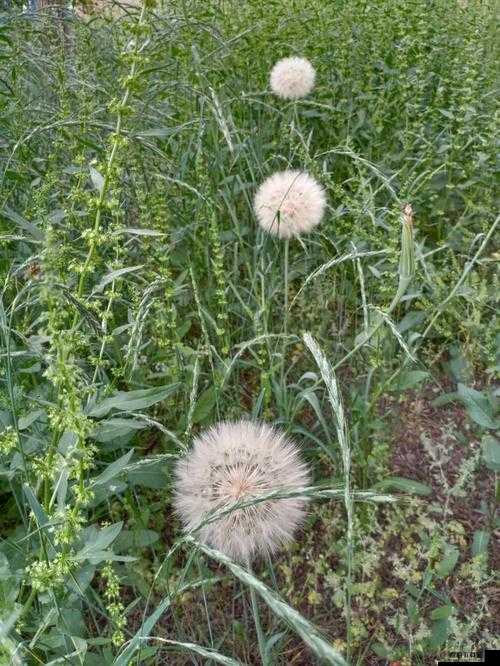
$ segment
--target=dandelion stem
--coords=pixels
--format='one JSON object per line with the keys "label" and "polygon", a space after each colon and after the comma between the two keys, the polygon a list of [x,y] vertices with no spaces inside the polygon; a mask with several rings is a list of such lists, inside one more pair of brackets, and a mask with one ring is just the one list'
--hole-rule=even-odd
{"label": "dandelion stem", "polygon": [[286,239],[284,243],[284,307],[283,336],[283,341],[281,371],[281,381],[284,392],[285,380],[285,363],[287,342],[289,309],[288,302],[289,280],[289,239]]}

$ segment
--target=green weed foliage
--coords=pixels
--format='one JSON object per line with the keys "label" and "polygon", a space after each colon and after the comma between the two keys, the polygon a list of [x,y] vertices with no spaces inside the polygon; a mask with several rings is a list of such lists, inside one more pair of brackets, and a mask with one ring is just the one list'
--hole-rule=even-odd
{"label": "green weed foliage", "polygon": [[[267,0],[148,0],[73,10],[61,3],[28,12],[22,3],[3,3],[0,9],[0,622],[0,664],[263,664],[429,663],[448,646],[492,646],[488,607],[493,480],[500,463],[495,395],[489,385],[498,367],[498,334],[492,324],[498,286],[495,271],[494,133],[496,128],[493,2],[474,0]],[[284,554],[246,569],[183,531],[171,508],[173,464],[189,449],[192,436],[214,422],[245,417],[276,423],[297,441],[314,475],[308,523]],[[257,187],[271,173],[289,168],[307,171],[324,186],[328,200],[327,215],[313,233],[285,242],[259,229],[251,204]],[[433,390],[434,410],[457,410],[462,416],[421,435],[423,475],[400,472],[397,405],[422,390]],[[317,71],[315,90],[305,98],[287,103],[269,92],[269,73],[276,60],[289,55],[307,56]],[[463,526],[453,511],[458,501],[479,506],[476,529]],[[448,442],[461,451],[454,481],[447,482]],[[492,490],[478,502],[478,487]]]}

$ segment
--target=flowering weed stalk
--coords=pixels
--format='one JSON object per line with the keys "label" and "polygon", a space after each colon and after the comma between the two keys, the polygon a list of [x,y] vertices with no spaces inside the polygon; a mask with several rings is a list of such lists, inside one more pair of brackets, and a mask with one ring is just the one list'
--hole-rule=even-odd
{"label": "flowering weed stalk", "polygon": [[220,239],[220,233],[217,208],[213,201],[208,174],[208,164],[204,161],[202,151],[198,150],[196,158],[196,172],[198,183],[203,197],[202,204],[202,211],[198,223],[205,229],[198,232],[208,239],[209,264],[213,270],[213,274],[215,281],[215,299],[217,303],[216,328],[216,334],[219,341],[223,356],[227,356],[229,349],[228,334],[228,306],[226,294],[226,277],[224,267],[224,254]]}
{"label": "flowering weed stalk", "polygon": [[[141,73],[138,69],[140,64],[144,59],[142,53],[149,40],[148,31],[146,20],[148,1],[143,0],[139,17],[135,26],[132,30],[133,36],[128,51],[122,54],[125,60],[130,62],[130,71],[122,80],[124,93],[121,100],[113,103],[109,106],[116,114],[116,122],[114,131],[110,137],[111,149],[105,167],[103,175],[96,171],[94,178],[99,192],[95,207],[95,215],[93,227],[85,235],[89,246],[86,258],[81,268],[77,291],[77,298],[81,299],[84,291],[87,274],[92,270],[96,249],[101,239],[101,218],[106,205],[106,200],[112,181],[116,178],[115,169],[115,162],[118,150],[127,147],[127,141],[123,136],[124,119],[132,110],[129,104],[130,97],[137,88]],[[73,321],[73,329],[77,323],[77,313],[75,313]],[[140,43],[140,38],[145,36],[144,42]]]}

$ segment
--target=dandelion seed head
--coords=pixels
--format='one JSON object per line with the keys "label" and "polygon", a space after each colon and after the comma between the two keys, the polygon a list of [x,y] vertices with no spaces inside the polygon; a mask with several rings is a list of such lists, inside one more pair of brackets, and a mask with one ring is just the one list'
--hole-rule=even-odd
{"label": "dandelion seed head", "polygon": [[265,231],[285,239],[309,232],[321,222],[326,206],[326,196],[323,187],[313,178],[309,174],[295,170],[286,170],[274,174],[265,180],[258,189],[254,201],[254,208],[259,224]]}
{"label": "dandelion seed head", "polygon": [[[293,491],[308,485],[310,476],[307,467],[301,460],[296,445],[280,432],[265,424],[248,421],[219,423],[195,439],[191,450],[176,466],[174,504],[187,532],[197,527],[213,512],[230,507],[236,502],[247,502],[274,491]],[[307,499],[302,497],[272,499],[234,509],[199,529],[197,536],[201,541],[216,548],[232,558],[244,562],[249,561],[257,555],[272,552],[293,539],[293,534],[304,518]]]}
{"label": "dandelion seed head", "polygon": [[316,74],[315,70],[311,63],[307,59],[300,57],[289,57],[279,60],[273,67],[270,74],[270,85],[273,92],[280,98],[293,100],[301,98],[309,94],[312,90],[314,86]]}

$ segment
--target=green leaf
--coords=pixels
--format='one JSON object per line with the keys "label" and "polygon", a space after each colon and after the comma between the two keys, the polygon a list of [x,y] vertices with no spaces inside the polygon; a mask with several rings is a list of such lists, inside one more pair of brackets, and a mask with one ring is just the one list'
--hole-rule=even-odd
{"label": "green leaf", "polygon": [[465,406],[469,417],[479,425],[483,427],[492,429],[496,428],[496,424],[493,418],[492,407],[486,395],[474,389],[458,383],[458,395]]}
{"label": "green leaf", "polygon": [[455,610],[451,604],[447,604],[442,606],[435,609],[431,612],[431,618],[435,620],[440,620],[449,618]]}
{"label": "green leaf", "polygon": [[13,222],[22,229],[31,235],[35,239],[40,241],[44,239],[44,235],[42,231],[36,226],[27,220],[19,214],[13,210],[6,206],[5,206],[1,212],[1,216],[5,217]]}
{"label": "green leaf", "polygon": [[126,267],[112,271],[103,276],[101,280],[98,285],[94,288],[93,292],[98,293],[102,292],[105,287],[112,282],[118,278],[126,274],[137,271],[143,268],[144,264],[136,265],[137,266]]}
{"label": "green leaf", "polygon": [[376,484],[377,488],[389,489],[391,488],[423,496],[431,494],[432,489],[427,485],[415,480],[398,477],[391,477]]}
{"label": "green leaf", "polygon": [[449,632],[450,624],[449,619],[439,619],[433,624],[431,636],[429,641],[431,650],[437,650],[446,640]]}
{"label": "green leaf", "polygon": [[44,414],[44,410],[38,409],[30,412],[24,416],[19,418],[18,423],[18,429],[23,430],[27,429],[33,423]]}
{"label": "green leaf", "polygon": [[444,116],[449,119],[453,119],[454,117],[453,113],[451,111],[444,109],[438,109],[439,112]]}
{"label": "green leaf", "polygon": [[101,561],[103,552],[117,537],[123,526],[123,522],[119,522],[99,529],[93,526],[84,531],[82,536],[85,540],[85,544],[81,550],[75,555],[75,560],[83,561],[87,559],[92,563],[97,563],[95,560]]}
{"label": "green leaf", "polygon": [[131,562],[135,561],[138,559],[132,556],[116,555],[112,550],[108,549],[101,550],[96,550],[86,556],[86,558],[90,564],[96,565],[104,561]]}
{"label": "green leaf", "polygon": [[457,547],[451,545],[447,545],[445,549],[445,555],[443,559],[438,563],[435,569],[435,572],[438,577],[443,578],[447,577],[451,573],[455,567],[459,559],[460,553]]}
{"label": "green leaf", "polygon": [[26,483],[23,487],[23,490],[40,529],[50,524],[50,520],[42,507],[38,501],[35,495],[32,490]]}
{"label": "green leaf", "polygon": [[168,483],[168,478],[163,469],[152,466],[128,472],[129,485],[138,485],[144,487],[156,489],[164,489]]}
{"label": "green leaf", "polygon": [[476,530],[473,537],[472,552],[473,557],[487,552],[490,539],[490,535],[487,531],[483,530]]}
{"label": "green leaf", "polygon": [[440,395],[431,402],[432,407],[439,407],[455,402],[458,398],[458,392],[451,392],[449,393],[444,393]]}
{"label": "green leaf", "polygon": [[390,657],[391,651],[388,647],[380,643],[375,643],[372,648],[374,653],[379,657],[381,657],[386,659]]}
{"label": "green leaf", "polygon": [[100,418],[106,415],[112,410],[116,410],[128,412],[146,408],[164,399],[173,393],[179,388],[180,384],[176,384],[126,392],[119,391],[112,396],[105,399],[100,403],[91,408],[88,412],[88,416],[96,418]]}
{"label": "green leaf", "polygon": [[96,570],[96,566],[92,564],[85,564],[87,565],[80,566],[66,582],[67,587],[75,592],[76,594],[81,595],[88,587],[92,581]]}
{"label": "green leaf", "polygon": [[213,385],[203,392],[198,399],[192,417],[192,423],[197,424],[206,420],[210,415],[216,402],[217,392],[216,388]]}
{"label": "green leaf", "polygon": [[500,443],[497,438],[491,435],[485,435],[482,439],[482,453],[484,462],[488,468],[494,471],[500,471]]}
{"label": "green leaf", "polygon": [[0,647],[3,647],[3,642],[8,636],[11,630],[15,625],[21,613],[22,608],[18,608],[12,612],[5,618],[0,618]]}
{"label": "green leaf", "polygon": [[145,421],[136,419],[130,419],[120,418],[112,418],[99,422],[94,431],[92,432],[91,437],[98,442],[105,443],[126,436],[135,431],[147,428],[149,424]]}
{"label": "green leaf", "polygon": [[427,371],[419,370],[409,370],[401,373],[398,383],[398,390],[402,391],[414,388],[417,386],[430,376]]}
{"label": "green leaf", "polygon": [[158,127],[156,128],[152,128],[138,132],[136,136],[143,137],[163,137],[170,136],[174,131],[172,127]]}
{"label": "green leaf", "polygon": [[132,235],[146,236],[150,236],[161,237],[166,235],[165,233],[157,231],[152,229],[142,228],[129,227],[120,230],[120,233],[126,233]]}
{"label": "green leaf", "polygon": [[422,323],[426,316],[425,312],[417,311],[409,311],[397,325],[397,327],[400,333],[404,333],[412,329],[416,329]]}
{"label": "green leaf", "polygon": [[116,540],[115,545],[116,550],[121,551],[131,549],[138,549],[147,547],[157,542],[159,538],[159,534],[153,530],[147,529],[137,529],[133,530],[123,530]]}
{"label": "green leaf", "polygon": [[112,463],[108,465],[104,471],[92,480],[91,484],[93,487],[105,484],[122,472],[130,460],[135,450],[131,449],[121,457]]}

